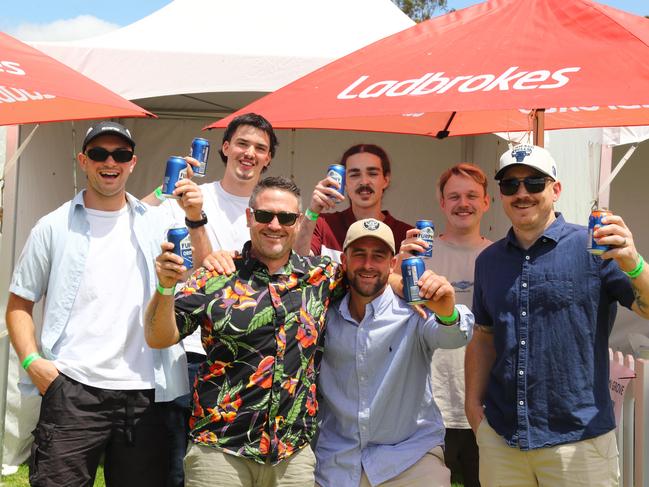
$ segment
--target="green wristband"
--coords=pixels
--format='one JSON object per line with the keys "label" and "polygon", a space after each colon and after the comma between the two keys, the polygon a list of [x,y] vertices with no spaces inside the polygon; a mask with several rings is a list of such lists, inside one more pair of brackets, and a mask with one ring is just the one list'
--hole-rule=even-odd
{"label": "green wristband", "polygon": [[437,314],[436,313],[436,317],[442,324],[449,325],[454,324],[458,321],[459,317],[459,313],[456,307],[451,315],[449,316],[441,316]]}
{"label": "green wristband", "polygon": [[319,215],[319,214],[313,211],[309,208],[308,207],[304,213],[304,214],[307,219],[311,221],[315,221],[318,219]]}
{"label": "green wristband", "polygon": [[22,362],[22,368],[26,371],[31,364],[31,363],[40,358],[41,358],[41,355],[37,352],[33,352],[25,357],[25,358]]}
{"label": "green wristband", "polygon": [[166,199],[162,193],[162,185],[159,185],[154,191],[154,196],[161,201],[165,201],[165,199]]}
{"label": "green wristband", "polygon": [[175,286],[168,288],[163,287],[160,283],[158,283],[156,288],[158,293],[165,296],[172,296],[176,293],[174,293],[175,289]]}
{"label": "green wristband", "polygon": [[629,278],[634,279],[638,277],[642,272],[644,267],[644,259],[641,254],[640,256],[639,254],[639,261],[635,268],[629,272],[623,271]]}

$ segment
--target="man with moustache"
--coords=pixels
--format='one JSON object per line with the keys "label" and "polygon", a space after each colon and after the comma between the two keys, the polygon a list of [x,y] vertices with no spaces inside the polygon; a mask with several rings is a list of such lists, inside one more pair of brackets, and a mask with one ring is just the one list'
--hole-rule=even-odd
{"label": "man with moustache", "polygon": [[342,292],[342,276],[330,259],[318,257],[302,257],[291,251],[300,225],[300,192],[292,181],[283,177],[268,177],[259,182],[252,193],[246,215],[250,236],[233,268],[226,267],[227,276],[202,268],[197,270],[174,299],[174,285],[182,276],[181,260],[163,243],[163,253],[158,257],[157,272],[161,288],[147,308],[145,329],[147,341],[154,348],[167,347],[200,328],[207,355],[199,370],[193,393],[194,403],[190,435],[192,443],[185,458],[186,486],[292,486],[313,485],[314,456],[309,444],[315,432],[318,406],[316,380],[325,313],[331,299]]}
{"label": "man with moustache", "polygon": [[[485,174],[478,166],[468,163],[460,163],[444,171],[438,180],[437,193],[445,221],[443,233],[436,238],[432,257],[425,260],[426,268],[446,277],[454,288],[457,303],[472,307],[474,280],[474,266],[476,257],[492,242],[480,234],[481,219],[490,206],[490,200],[487,192],[488,182]],[[452,472],[452,481],[457,481],[460,476],[465,487],[479,487],[478,450],[474,434],[464,412],[465,385],[464,380],[464,366],[465,346],[455,349],[437,349],[433,355],[432,366],[433,392],[435,401],[443,416],[446,429],[444,453],[446,464]],[[413,252],[423,252],[427,243],[417,238],[419,229],[408,230],[408,237],[401,245],[400,253],[407,256]]]}
{"label": "man with moustache", "polygon": [[533,145],[519,145],[502,155],[497,175],[504,210],[513,225],[506,237],[487,248],[476,260],[473,309],[476,319],[476,330],[466,353],[466,412],[480,448],[480,481],[483,486],[566,486],[611,487],[619,484],[618,454],[614,432],[615,420],[608,387],[609,373],[608,337],[614,322],[618,302],[644,318],[649,318],[649,275],[634,245],[633,235],[619,215],[607,216],[592,234],[598,245],[609,245],[610,249],[599,257],[586,251],[589,235],[585,227],[568,223],[552,208],[562,192],[555,161],[547,150]]}
{"label": "man with moustache", "polygon": [[367,218],[373,218],[383,222],[392,229],[395,241],[398,245],[406,236],[406,231],[413,226],[395,218],[386,210],[381,210],[384,191],[389,187],[391,172],[390,161],[386,153],[381,147],[371,144],[358,144],[347,149],[341,158],[341,165],[345,166],[345,189],[350,201],[350,208],[334,213],[321,213],[332,209],[345,198],[337,191],[338,185],[334,180],[328,177],[319,182],[315,187],[309,207],[305,212],[305,217],[296,245],[296,251],[303,255],[328,255],[336,262],[340,262],[342,246],[347,230],[355,221]]}
{"label": "man with moustache", "polygon": [[[7,309],[6,322],[12,343],[31,381],[43,396],[30,463],[30,486],[71,486],[92,485],[100,459],[104,457],[104,475],[108,486],[162,486],[167,481],[169,443],[164,423],[168,402],[187,392],[185,357],[181,345],[155,350],[146,345],[143,330],[143,307],[155,291],[155,258],[167,226],[166,219],[127,193],[124,187],[136,164],[135,143],[128,129],[115,122],[99,122],[87,132],[78,161],[87,179],[87,187],[72,200],[41,219],[32,230],[14,272]],[[188,219],[200,214],[200,193],[191,182],[185,187],[184,208]],[[33,317],[33,307],[46,295],[40,338]]]}
{"label": "man with moustache", "polygon": [[443,461],[444,425],[432,395],[430,377],[430,362],[434,349],[465,346],[470,337],[474,317],[463,304],[456,307],[453,287],[445,278],[430,271],[424,273],[419,281],[421,297],[427,299],[426,306],[434,312],[426,319],[393,292],[387,281],[396,263],[393,231],[384,223],[374,219],[362,219],[350,225],[343,245],[342,266],[349,283],[349,291],[342,301],[333,305],[328,311],[324,355],[319,381],[322,397],[320,434],[316,448],[316,483],[322,487],[351,487],[377,485],[392,487],[404,485],[433,487],[450,486],[450,474]]}
{"label": "man with moustache", "polygon": [[[191,221],[185,221],[181,208],[172,200],[157,198],[154,193],[145,198],[146,202],[153,205],[162,205],[169,215],[170,220],[181,224],[186,223],[189,229],[202,226],[208,239],[207,243],[214,251],[222,249],[241,249],[249,237],[246,216],[250,195],[260,179],[261,174],[267,170],[276,152],[278,141],[271,124],[262,116],[252,113],[247,113],[234,118],[225,129],[219,154],[225,166],[223,179],[199,185],[204,202],[202,215]],[[185,454],[189,431],[188,421],[191,415],[191,397],[187,395],[177,400],[179,408],[176,430],[178,441],[172,473],[172,485],[183,486],[182,458]],[[195,333],[185,338],[183,344],[187,354],[189,382],[193,383],[199,366],[205,359],[205,352],[201,339],[200,331],[198,328]],[[177,185],[174,194],[183,194],[185,185],[190,180],[182,180]],[[190,163],[197,162],[189,157],[185,159]],[[204,260],[194,259],[198,265]]]}

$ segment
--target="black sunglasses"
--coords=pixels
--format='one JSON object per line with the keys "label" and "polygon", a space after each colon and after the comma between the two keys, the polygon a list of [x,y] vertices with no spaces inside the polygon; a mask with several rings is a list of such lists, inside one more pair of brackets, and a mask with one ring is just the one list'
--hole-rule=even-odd
{"label": "black sunglasses", "polygon": [[277,213],[265,210],[254,209],[250,208],[253,214],[255,219],[258,223],[267,224],[271,223],[275,216],[277,218],[279,223],[284,226],[290,226],[294,225],[297,220],[299,213],[286,212],[277,212]]}
{"label": "black sunglasses", "polygon": [[510,178],[499,181],[500,193],[506,196],[511,196],[516,194],[521,183],[523,183],[528,193],[540,193],[545,189],[546,181],[552,178],[547,177],[527,177],[525,178]]}
{"label": "black sunglasses", "polygon": [[132,150],[124,149],[117,149],[111,152],[104,148],[100,147],[94,147],[86,151],[88,157],[92,160],[98,162],[105,162],[110,155],[115,162],[122,163],[126,163],[131,161],[134,154]]}

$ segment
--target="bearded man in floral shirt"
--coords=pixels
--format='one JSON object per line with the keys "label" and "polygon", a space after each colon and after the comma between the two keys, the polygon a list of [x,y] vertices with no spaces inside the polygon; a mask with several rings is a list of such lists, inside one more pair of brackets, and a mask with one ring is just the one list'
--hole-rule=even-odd
{"label": "bearded man in floral shirt", "polygon": [[145,316],[145,336],[150,347],[162,348],[177,342],[200,326],[207,358],[200,368],[194,387],[194,406],[190,426],[192,443],[185,458],[186,486],[302,486],[314,484],[315,459],[309,444],[316,430],[316,380],[326,311],[331,299],[344,293],[341,270],[326,257],[302,257],[291,251],[302,219],[299,190],[293,182],[283,177],[267,177],[253,190],[247,215],[251,238],[231,267],[225,274],[203,268],[196,271],[174,299],[173,288],[186,269],[182,265],[182,259],[171,253],[171,245],[164,242],[156,264],[159,282],[158,292],[150,303]]}

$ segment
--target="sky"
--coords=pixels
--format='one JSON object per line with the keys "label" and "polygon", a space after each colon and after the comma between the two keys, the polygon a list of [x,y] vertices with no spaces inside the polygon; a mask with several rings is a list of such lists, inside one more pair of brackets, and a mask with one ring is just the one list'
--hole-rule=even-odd
{"label": "sky", "polygon": [[[112,0],[105,2],[94,0],[7,0],[2,7],[2,16],[0,20],[0,30],[26,41],[52,41],[78,39],[101,34],[132,23],[152,13],[170,2],[170,0]],[[645,0],[599,0],[599,2],[639,15],[649,15],[649,2]],[[477,4],[482,0],[448,0],[449,7],[458,9]]]}

